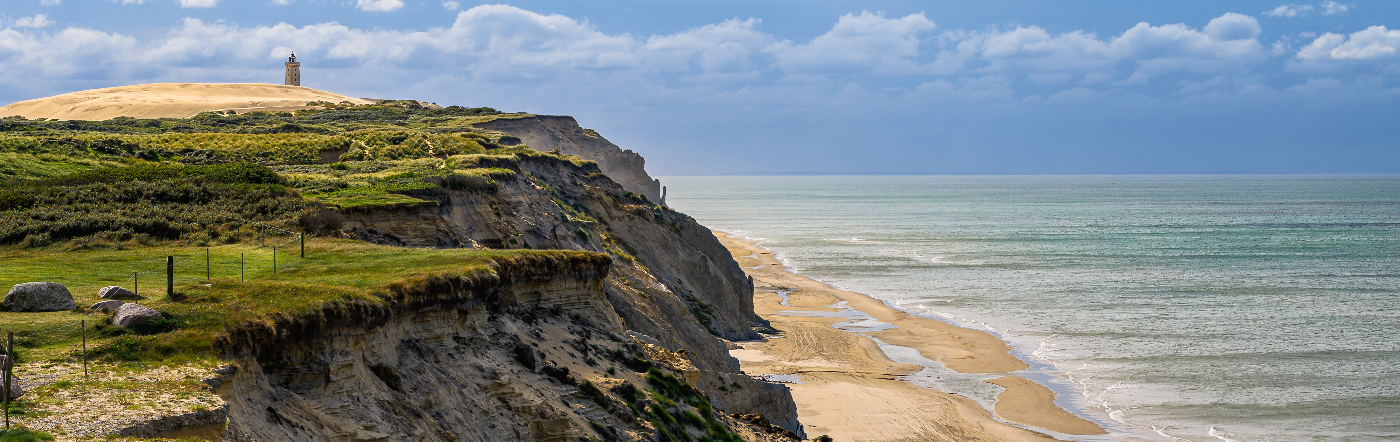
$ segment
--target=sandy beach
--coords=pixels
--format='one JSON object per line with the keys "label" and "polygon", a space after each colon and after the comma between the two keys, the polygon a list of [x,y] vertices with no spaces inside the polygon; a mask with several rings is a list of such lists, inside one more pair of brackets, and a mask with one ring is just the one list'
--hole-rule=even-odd
{"label": "sandy beach", "polygon": [[[1104,430],[1096,424],[1065,411],[1053,403],[1055,395],[1047,388],[1011,373],[1029,366],[1009,353],[1011,348],[995,335],[905,313],[859,293],[838,290],[820,282],[787,271],[771,252],[718,231],[714,233],[755,282],[755,311],[781,332],[781,337],[742,343],[732,352],[747,373],[783,375],[789,381],[802,424],[809,437],[828,435],[838,441],[1040,441],[1057,440],[1049,435],[1008,424],[997,419],[1068,435],[1104,434]],[[978,403],[966,397],[916,386],[898,378],[918,371],[923,367],[895,362],[886,357],[872,337],[889,344],[915,349],[924,357],[961,373],[1008,374],[988,381],[1007,389],[996,398],[995,417]],[[831,326],[849,320],[831,314],[843,310],[831,306],[842,303],[894,328],[853,334]]]}

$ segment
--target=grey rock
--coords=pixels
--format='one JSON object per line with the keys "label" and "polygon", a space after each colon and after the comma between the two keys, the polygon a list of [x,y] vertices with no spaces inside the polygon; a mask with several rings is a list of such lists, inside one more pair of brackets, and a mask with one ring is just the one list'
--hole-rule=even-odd
{"label": "grey rock", "polygon": [[129,327],[141,324],[154,319],[160,318],[162,315],[155,310],[138,304],[132,304],[128,303],[121,306],[117,311],[112,320],[112,324],[122,327]]}
{"label": "grey rock", "polygon": [[[12,376],[10,382],[11,387],[10,394],[10,399],[16,399],[22,396],[25,392],[19,382],[18,376]],[[4,355],[0,355],[0,367],[4,367],[8,357]],[[0,382],[4,382],[1,379]],[[4,384],[0,384],[1,387]]]}
{"label": "grey rock", "polygon": [[144,298],[131,291],[119,286],[108,286],[99,290],[98,294],[100,298],[112,300],[124,300],[138,301],[146,298]]}
{"label": "grey rock", "polygon": [[89,310],[92,313],[100,313],[107,314],[116,312],[121,306],[125,304],[123,301],[115,300],[108,300],[96,303],[91,306]]}
{"label": "grey rock", "polygon": [[32,282],[14,285],[5,297],[3,303],[10,311],[19,312],[40,312],[74,310],[76,306],[70,292],[62,285],[51,282]]}

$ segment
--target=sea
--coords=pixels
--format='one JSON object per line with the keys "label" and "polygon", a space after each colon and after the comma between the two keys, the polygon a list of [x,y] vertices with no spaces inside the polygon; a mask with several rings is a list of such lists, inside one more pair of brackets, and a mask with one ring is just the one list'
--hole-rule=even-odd
{"label": "sea", "polygon": [[[1000,335],[1033,367],[1021,373],[1059,393],[1058,405],[1103,425],[1111,434],[1073,439],[1116,441],[1400,441],[1400,176],[1243,176],[671,176],[660,179],[668,188],[667,204],[706,225],[773,250],[791,270],[840,288],[867,294],[899,309]],[[997,389],[974,378],[936,385],[992,405]],[[955,374],[928,360],[925,379]],[[908,359],[907,349],[891,348],[887,352]]]}

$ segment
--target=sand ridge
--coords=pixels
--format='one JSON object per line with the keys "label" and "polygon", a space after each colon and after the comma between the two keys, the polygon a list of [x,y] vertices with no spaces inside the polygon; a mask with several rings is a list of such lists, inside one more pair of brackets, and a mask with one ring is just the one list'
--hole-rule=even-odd
{"label": "sand ridge", "polygon": [[[1007,389],[997,397],[996,416],[1005,421],[1065,434],[1105,434],[1100,426],[1055,406],[1053,391],[1029,380],[1009,373],[1029,366],[1009,353],[1011,348],[998,337],[982,331],[962,328],[888,307],[880,301],[858,293],[839,290],[822,283],[787,271],[770,251],[720,232],[713,232],[755,282],[755,311],[781,332],[783,337],[737,343],[741,348],[731,352],[748,374],[796,375],[798,383],[789,384],[798,407],[799,417],[810,437],[826,434],[839,441],[1049,441],[1053,437],[1000,422],[978,403],[966,397],[915,386],[898,378],[919,371],[922,367],[890,361],[867,334],[887,343],[911,348],[953,370],[965,373],[1008,374],[990,381]],[[849,319],[821,315],[837,311],[833,306],[839,302],[897,328],[873,332],[849,333],[831,326]],[[779,293],[786,293],[786,306]]]}
{"label": "sand ridge", "polygon": [[372,104],[376,100],[362,99],[304,87],[264,84],[155,83],[88,90],[14,103],[0,108],[0,117],[19,116],[29,119],[45,118],[49,119],[101,121],[117,117],[150,118],[186,118],[208,111],[233,110],[237,112],[260,111],[289,111],[308,108],[306,104],[313,101],[343,102],[347,101],[356,104]]}

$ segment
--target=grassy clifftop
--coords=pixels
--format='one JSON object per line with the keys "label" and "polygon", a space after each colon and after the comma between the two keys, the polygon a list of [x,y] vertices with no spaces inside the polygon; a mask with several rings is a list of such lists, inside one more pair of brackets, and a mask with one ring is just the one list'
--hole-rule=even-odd
{"label": "grassy clifftop", "polygon": [[[97,317],[88,323],[92,356],[116,360],[160,360],[212,357],[215,337],[234,324],[308,312],[330,303],[384,304],[390,287],[415,278],[487,272],[490,262],[520,256],[538,258],[579,252],[546,252],[400,249],[332,238],[339,221],[339,210],[368,206],[425,204],[435,194],[451,190],[491,190],[495,179],[512,176],[513,170],[493,167],[523,157],[549,156],[581,164],[577,158],[537,152],[501,133],[473,128],[475,122],[521,116],[485,108],[427,108],[409,100],[368,105],[315,103],[323,108],[295,112],[204,113],[188,119],[69,121],[0,119],[0,274],[5,285],[49,279],[69,286],[81,308],[96,301],[97,289],[110,284],[133,288],[132,273],[164,268],[164,256],[179,256],[175,298],[164,297],[164,270],[142,275],[143,294],[161,293],[146,303],[172,319],[137,331],[108,327]],[[79,348],[81,312],[21,313],[0,312],[0,325],[17,333],[20,359],[73,360]],[[307,258],[281,250],[275,275],[270,244],[289,241],[294,232],[309,234]]]}
{"label": "grassy clifftop", "polygon": [[108,244],[134,241],[163,240],[223,244],[258,236],[268,227],[312,232],[335,227],[329,208],[422,204],[442,190],[490,190],[496,179],[514,173],[491,165],[525,156],[552,156],[581,164],[578,158],[537,152],[502,133],[474,128],[473,124],[500,118],[519,118],[528,114],[506,114],[487,108],[428,108],[411,101],[391,101],[372,105],[317,103],[324,108],[296,112],[204,113],[189,119],[70,121],[0,119],[0,210],[7,214],[0,222],[0,244],[20,244],[31,247],[67,242]]}

